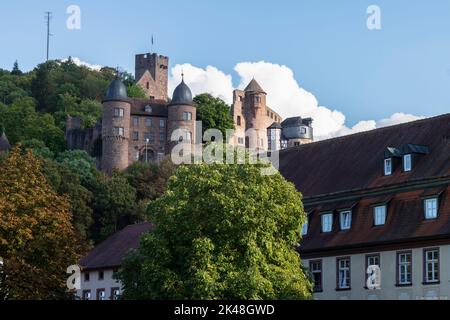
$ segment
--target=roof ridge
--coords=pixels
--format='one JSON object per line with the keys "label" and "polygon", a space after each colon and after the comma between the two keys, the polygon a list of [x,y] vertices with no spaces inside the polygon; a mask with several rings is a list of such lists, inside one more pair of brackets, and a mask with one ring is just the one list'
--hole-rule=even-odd
{"label": "roof ridge", "polygon": [[330,138],[314,142],[309,144],[305,144],[298,146],[286,149],[280,151],[280,153],[299,149],[314,145],[321,144],[328,142],[340,140],[344,140],[359,136],[364,135],[370,134],[374,132],[378,132],[396,129],[400,127],[412,126],[411,125],[429,121],[436,120],[441,118],[450,117],[450,113],[445,114],[423,118],[394,125],[377,128],[371,130],[363,131],[346,135],[335,137]]}

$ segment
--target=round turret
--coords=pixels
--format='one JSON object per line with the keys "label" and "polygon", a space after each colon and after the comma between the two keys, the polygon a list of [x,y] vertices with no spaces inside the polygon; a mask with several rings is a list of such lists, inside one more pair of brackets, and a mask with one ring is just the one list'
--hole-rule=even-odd
{"label": "round turret", "polygon": [[174,91],[171,103],[168,107],[168,131],[169,149],[172,149],[172,146],[181,140],[187,143],[195,144],[195,131],[196,109],[193,103],[192,94],[190,89],[183,80],[181,82]]}
{"label": "round turret", "polygon": [[128,161],[131,113],[131,104],[128,98],[126,88],[120,79],[116,78],[111,83],[108,88],[106,96],[102,106],[102,144],[103,148],[102,159],[102,170],[107,173],[111,173],[114,169],[123,170],[127,168],[129,164]]}
{"label": "round turret", "polygon": [[110,84],[107,90],[107,92],[104,100],[106,101],[119,100],[123,100],[127,101],[128,99],[126,86],[123,83],[119,78],[115,78]]}
{"label": "round turret", "polygon": [[173,95],[172,100],[170,105],[188,105],[192,106],[193,102],[192,93],[190,89],[185,83],[183,78],[181,83],[175,88]]}

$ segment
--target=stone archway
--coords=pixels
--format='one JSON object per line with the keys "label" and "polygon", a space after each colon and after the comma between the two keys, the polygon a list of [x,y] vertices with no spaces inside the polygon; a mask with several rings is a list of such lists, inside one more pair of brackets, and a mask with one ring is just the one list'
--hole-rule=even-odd
{"label": "stone archway", "polygon": [[156,154],[154,150],[152,148],[148,147],[147,148],[143,147],[139,152],[139,161],[144,162],[154,162],[156,159]]}

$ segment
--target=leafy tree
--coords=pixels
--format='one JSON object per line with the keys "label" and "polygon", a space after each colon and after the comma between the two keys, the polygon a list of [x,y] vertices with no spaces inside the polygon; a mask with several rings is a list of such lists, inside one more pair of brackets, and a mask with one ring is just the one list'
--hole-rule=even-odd
{"label": "leafy tree", "polygon": [[68,166],[71,170],[77,174],[83,182],[87,182],[95,178],[98,173],[96,167],[95,159],[88,155],[87,151],[81,150],[68,150],[64,152],[59,154],[56,158],[57,161]]}
{"label": "leafy tree", "polygon": [[15,148],[10,153],[6,160],[1,163],[0,188],[0,254],[4,261],[0,290],[0,299],[60,299],[68,297],[66,290],[66,268],[70,265],[76,264],[79,257],[77,253],[79,242],[70,221],[70,207],[67,198],[59,196],[51,189],[41,171],[42,167],[41,161],[30,152],[22,156],[19,148]]}
{"label": "leafy tree", "polygon": [[261,165],[227,165],[226,164],[181,166],[169,182],[168,190],[164,196],[151,203],[148,210],[149,220],[155,223],[157,229],[141,238],[139,249],[127,256],[118,275],[124,286],[124,299],[305,299],[311,297],[311,284],[301,267],[301,260],[295,249],[300,240],[300,229],[306,218],[301,201],[301,194],[278,173],[271,176],[261,176]]}
{"label": "leafy tree", "polygon": [[98,242],[128,225],[138,221],[143,218],[140,217],[136,199],[136,190],[129,184],[124,176],[120,173],[116,172],[112,177],[101,176],[98,180],[92,181],[93,185],[89,188],[93,193],[94,223],[92,232],[94,241]]}
{"label": "leafy tree", "polygon": [[0,106],[0,118],[8,134],[8,137],[12,145],[16,144],[18,142],[34,139],[43,141],[48,148],[54,152],[60,152],[66,148],[66,142],[64,132],[56,126],[53,116],[47,113],[40,113],[36,112],[36,105],[35,100],[29,97],[16,100],[12,105],[5,107]]}
{"label": "leafy tree", "polygon": [[51,187],[59,196],[67,196],[72,214],[71,219],[72,224],[79,238],[83,240],[83,247],[85,250],[89,248],[90,229],[93,223],[93,212],[91,205],[93,195],[82,183],[82,179],[78,173],[71,168],[69,166],[67,162],[59,163],[48,158],[43,160],[43,173]]}
{"label": "leafy tree", "polygon": [[34,139],[29,139],[31,140],[26,140],[22,142],[22,147],[24,151],[31,150],[33,151],[34,155],[39,156],[43,158],[49,159],[53,159],[55,155],[48,147],[46,147],[44,142],[40,140]]}
{"label": "leafy tree", "polygon": [[127,91],[128,97],[133,98],[140,98],[144,99],[147,97],[145,91],[139,85],[133,84],[127,87]]}
{"label": "leafy tree", "polygon": [[209,129],[217,129],[221,131],[225,140],[225,133],[226,129],[234,129],[234,124],[233,119],[230,113],[230,107],[222,100],[205,93],[199,95],[194,98],[194,102],[197,108],[197,120],[202,121],[203,133]]}
{"label": "leafy tree", "polygon": [[166,190],[167,180],[173,175],[175,168],[170,158],[166,158],[159,164],[136,162],[129,166],[125,174],[127,179],[131,186],[135,188],[138,201],[139,200],[154,200],[163,195]]}

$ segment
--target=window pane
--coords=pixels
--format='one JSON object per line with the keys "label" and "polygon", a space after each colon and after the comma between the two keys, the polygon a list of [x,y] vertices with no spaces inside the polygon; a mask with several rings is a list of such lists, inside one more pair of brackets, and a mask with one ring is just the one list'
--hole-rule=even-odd
{"label": "window pane", "polygon": [[412,167],[412,161],[411,154],[406,154],[408,155],[404,155],[403,159],[404,165],[404,171],[411,171]]}

